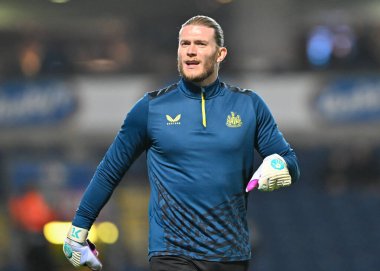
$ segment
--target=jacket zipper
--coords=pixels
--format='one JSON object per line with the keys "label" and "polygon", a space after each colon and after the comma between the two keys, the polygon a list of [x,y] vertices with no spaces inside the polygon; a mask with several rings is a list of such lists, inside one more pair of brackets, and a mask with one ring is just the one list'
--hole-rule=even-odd
{"label": "jacket zipper", "polygon": [[207,125],[206,115],[205,102],[205,93],[204,88],[201,88],[201,101],[202,117],[202,123],[205,128]]}

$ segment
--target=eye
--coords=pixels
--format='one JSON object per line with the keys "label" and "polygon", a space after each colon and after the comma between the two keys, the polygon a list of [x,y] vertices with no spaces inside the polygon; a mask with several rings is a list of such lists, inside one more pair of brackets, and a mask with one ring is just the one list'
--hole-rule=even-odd
{"label": "eye", "polygon": [[205,41],[197,41],[196,44],[197,46],[201,47],[205,47],[209,44]]}
{"label": "eye", "polygon": [[188,41],[180,41],[180,46],[184,47],[189,45],[191,43]]}

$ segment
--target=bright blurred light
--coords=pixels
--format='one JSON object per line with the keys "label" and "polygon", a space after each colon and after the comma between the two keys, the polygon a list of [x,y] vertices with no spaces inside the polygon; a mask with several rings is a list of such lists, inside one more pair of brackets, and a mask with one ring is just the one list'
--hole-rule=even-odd
{"label": "bright blurred light", "polygon": [[44,225],[43,231],[44,235],[48,242],[55,244],[62,244],[65,237],[71,224],[70,222],[57,222],[53,221],[55,222],[50,222]]}
{"label": "bright blurred light", "polygon": [[330,26],[326,25],[320,26],[315,27],[310,33],[307,42],[307,54],[308,62],[314,66],[319,67],[327,67],[328,65],[336,63],[335,61],[343,61],[348,60],[353,56],[356,45],[356,36],[353,30],[350,26],[345,24],[337,25]]}
{"label": "bright blurred light", "polygon": [[68,2],[71,0],[49,0],[53,3],[59,4],[63,4]]}
{"label": "bright blurred light", "polygon": [[355,35],[352,30],[348,25],[341,25],[334,31],[336,32],[334,36],[334,49],[333,54],[338,58],[344,58],[349,57],[352,52],[355,45]]}
{"label": "bright blurred light", "polygon": [[310,63],[315,66],[324,66],[328,64],[330,60],[333,49],[333,39],[332,34],[328,28],[324,27],[317,27],[311,34],[308,41],[307,46],[307,56]]}
{"label": "bright blurred light", "polygon": [[[100,241],[104,243],[111,244],[115,243],[118,239],[119,233],[118,229],[116,225],[110,222],[103,222],[94,224],[90,230],[88,238],[93,242]],[[47,241],[53,244],[62,244],[67,234],[69,228],[72,222],[53,221],[46,224],[43,229],[43,233]]]}
{"label": "bright blurred light", "polygon": [[112,244],[116,242],[118,238],[119,234],[117,227],[116,228],[115,224],[108,222],[102,222],[97,225],[97,231],[98,237],[100,240],[101,241],[108,244]]}

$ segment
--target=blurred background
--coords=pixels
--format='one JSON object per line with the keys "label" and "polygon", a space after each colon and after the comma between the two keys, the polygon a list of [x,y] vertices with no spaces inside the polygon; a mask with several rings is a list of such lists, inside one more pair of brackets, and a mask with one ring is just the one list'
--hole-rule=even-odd
{"label": "blurred background", "polygon": [[[179,79],[176,67],[177,35],[181,24],[194,15],[203,14],[214,18],[223,26],[229,54],[221,69],[221,80],[258,92],[269,105],[283,133],[298,154],[302,175],[300,181],[290,188],[270,193],[252,192],[249,198],[249,221],[252,232],[253,257],[250,271],[327,271],[380,271],[380,2],[376,0],[302,0],[164,0],[160,1],[126,0],[0,0],[0,219],[0,271],[49,270],[74,270],[63,256],[61,242],[85,188],[132,105],[146,92],[158,89]],[[143,154],[129,171],[98,219],[91,233],[99,248],[106,270],[120,271],[147,270],[147,209],[149,193],[145,162]]]}

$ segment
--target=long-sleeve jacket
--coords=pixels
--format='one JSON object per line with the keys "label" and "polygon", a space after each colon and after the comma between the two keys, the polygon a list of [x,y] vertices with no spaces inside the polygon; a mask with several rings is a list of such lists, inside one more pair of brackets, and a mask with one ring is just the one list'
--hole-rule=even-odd
{"label": "long-sleeve jacket", "polygon": [[121,128],[97,169],[81,201],[73,221],[74,225],[89,229],[125,173],[137,157],[145,150],[151,191],[149,206],[149,257],[160,255],[180,255],[198,259],[214,261],[236,261],[249,259],[251,255],[247,222],[247,194],[245,188],[253,173],[254,149],[263,157],[276,153],[284,157],[294,183],[299,177],[299,170],[296,155],[279,130],[266,104],[255,92],[230,86],[217,79],[212,85],[202,88],[182,79],[179,82],[160,90],[148,93],[139,100],[127,115]]}

